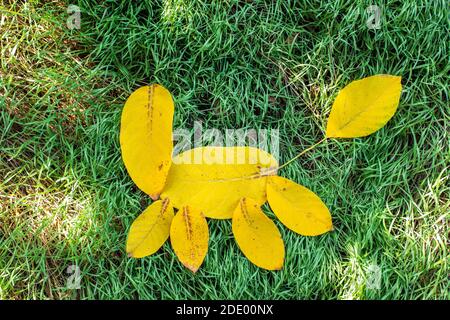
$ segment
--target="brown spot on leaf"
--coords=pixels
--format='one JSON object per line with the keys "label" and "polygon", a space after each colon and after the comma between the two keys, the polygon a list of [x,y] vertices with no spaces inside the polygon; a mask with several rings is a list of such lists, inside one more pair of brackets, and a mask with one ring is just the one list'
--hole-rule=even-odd
{"label": "brown spot on leaf", "polygon": [[162,203],[161,211],[160,212],[160,216],[164,215],[164,214],[167,210],[167,208],[170,202],[169,198],[165,198]]}
{"label": "brown spot on leaf", "polygon": [[160,194],[151,194],[149,195],[151,199],[155,201],[159,199]]}
{"label": "brown spot on leaf", "polygon": [[186,225],[186,229],[187,237],[188,240],[191,240],[192,236],[192,223],[190,219],[189,210],[188,206],[183,208],[183,213],[184,221]]}

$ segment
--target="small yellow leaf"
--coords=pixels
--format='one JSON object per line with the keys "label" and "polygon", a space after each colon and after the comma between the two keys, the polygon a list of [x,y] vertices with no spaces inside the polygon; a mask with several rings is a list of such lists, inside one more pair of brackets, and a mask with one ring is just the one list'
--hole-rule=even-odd
{"label": "small yellow leaf", "polygon": [[305,187],[285,178],[277,176],[273,176],[268,178],[267,189],[267,195],[269,204],[271,208],[280,221],[287,227],[295,232],[305,236],[314,236],[322,234],[333,229],[331,217],[329,210],[319,197],[314,193]]}
{"label": "small yellow leaf", "polygon": [[206,255],[208,248],[209,235],[207,221],[201,212],[190,206],[184,206],[178,211],[173,220],[170,230],[171,243],[175,253],[183,265],[195,273],[201,265]]}
{"label": "small yellow leaf", "polygon": [[348,138],[363,137],[369,135],[383,127],[396,112],[398,106],[402,88],[401,83],[401,77],[389,75],[375,75],[352,82],[340,91],[332,107],[329,117],[326,132],[326,136],[331,138],[335,137]]}
{"label": "small yellow leaf", "polygon": [[156,200],[163,189],[171,164],[172,148],[172,125],[174,110],[174,106],[172,98],[169,91],[160,85],[154,83],[153,85],[141,87],[132,93],[126,102],[121,116],[120,141],[123,161],[131,178],[140,189],[149,195],[152,199]]}
{"label": "small yellow leaf", "polygon": [[140,258],[153,254],[162,246],[169,236],[171,222],[173,218],[173,208],[170,204],[169,199],[167,199],[157,201],[151,204],[132,224],[129,231],[126,247],[126,251],[131,257]]}
{"label": "small yellow leaf", "polygon": [[232,220],[232,229],[236,242],[245,256],[254,264],[259,267],[269,270],[279,270],[283,267],[285,253],[284,244],[279,231],[273,221],[266,216],[262,211],[258,203],[250,198],[242,198],[234,212]]}
{"label": "small yellow leaf", "polygon": [[249,147],[200,147],[183,152],[175,157],[168,176],[166,185],[161,196],[170,198],[175,208],[180,208],[186,205],[190,205],[201,210],[208,218],[223,219],[228,219],[232,217],[233,213],[241,198],[246,197],[253,198],[260,206],[266,202],[266,186],[267,176],[257,176],[269,168],[275,168],[279,165],[272,155],[260,149]]}

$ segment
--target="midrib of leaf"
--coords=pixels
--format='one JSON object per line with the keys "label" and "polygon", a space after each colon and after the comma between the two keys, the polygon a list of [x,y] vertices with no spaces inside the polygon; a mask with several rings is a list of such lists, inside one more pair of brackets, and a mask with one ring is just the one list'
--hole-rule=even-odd
{"label": "midrib of leaf", "polygon": [[[149,154],[152,154],[154,152],[153,148],[155,147],[154,142],[152,139],[153,135],[153,124],[154,118],[153,120],[154,110],[154,96],[155,84],[152,84],[148,86],[147,98],[147,137],[148,141],[150,141],[153,143],[147,143],[147,147],[149,150]],[[150,161],[150,162],[156,165],[160,165],[160,162],[155,159],[151,156]]]}
{"label": "midrib of leaf", "polygon": [[[187,239],[190,240],[192,239],[192,223],[190,219],[188,206],[184,207],[183,208],[183,219],[185,223],[186,229]],[[191,250],[192,252],[192,247]]]}
{"label": "midrib of leaf", "polygon": [[178,181],[197,183],[210,183],[231,182],[236,182],[246,180],[251,180],[261,178],[265,178],[266,176],[267,175],[262,175],[262,173],[257,171],[256,172],[249,175],[243,176],[239,176],[227,178],[217,179],[206,179],[208,178],[203,179],[199,177],[198,177],[191,179],[181,178],[183,179],[178,179]]}
{"label": "midrib of leaf", "polygon": [[147,132],[149,139],[151,139],[153,131],[153,93],[154,89],[152,84],[148,87],[147,98]]}
{"label": "midrib of leaf", "polygon": [[247,180],[252,180],[260,178],[266,178],[266,176],[258,175],[254,174],[256,175],[248,176],[242,176],[234,178],[214,179],[204,179],[206,180],[198,179],[178,179],[179,181],[197,183],[216,183],[235,182]]}
{"label": "midrib of leaf", "polygon": [[241,211],[243,214],[244,218],[248,224],[248,225],[253,227],[254,220],[251,219],[248,213],[248,210],[246,200],[244,197],[240,202],[240,207]]}
{"label": "midrib of leaf", "polygon": [[[353,122],[364,113],[369,111],[384,94],[384,92],[379,95],[378,96],[375,100],[368,104],[368,106],[360,111],[354,115],[345,123],[341,126],[340,126],[338,130],[341,131],[345,128],[351,123]],[[346,107],[348,101],[347,97],[345,97],[344,108],[345,110],[345,105]]]}
{"label": "midrib of leaf", "polygon": [[[191,242],[192,238],[192,223],[188,206],[184,206],[186,207],[183,207],[183,216],[186,228],[187,240],[189,240],[189,253],[191,261],[194,261],[196,256],[195,248],[192,244]],[[194,272],[198,269],[192,265],[191,264],[186,262],[185,264],[188,268]]]}

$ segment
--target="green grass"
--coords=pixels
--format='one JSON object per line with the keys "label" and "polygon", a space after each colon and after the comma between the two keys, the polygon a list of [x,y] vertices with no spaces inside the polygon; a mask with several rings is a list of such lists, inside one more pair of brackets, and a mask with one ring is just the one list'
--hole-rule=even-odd
{"label": "green grass", "polygon": [[[380,30],[369,30],[366,25],[368,1],[205,1],[183,0],[149,1],[105,1],[101,4],[80,0],[82,30],[68,30],[65,24],[67,3],[60,1],[4,1],[0,9],[0,298],[7,299],[161,299],[448,299],[448,214],[450,210],[448,171],[449,167],[449,32],[448,9],[446,1],[376,1],[384,7]],[[322,138],[327,117],[337,92],[352,80],[379,73],[401,75],[404,88],[398,112],[385,128],[366,138],[328,141],[283,170],[281,174],[314,190],[331,209],[335,231],[315,238],[300,237],[277,222],[286,245],[285,268],[275,273],[256,268],[241,254],[233,238],[230,221],[210,221],[210,246],[205,262],[195,276],[178,262],[168,242],[154,255],[140,260],[127,259],[124,249],[128,227],[151,200],[134,186],[121,161],[118,137],[121,108],[127,96],[140,85],[157,82],[168,87],[176,99],[175,127],[192,128],[194,121],[203,121],[203,128],[279,128],[281,163]],[[66,267],[77,263],[83,275],[80,290],[67,289]],[[366,287],[367,270],[372,263],[381,267],[382,276],[380,290]]]}

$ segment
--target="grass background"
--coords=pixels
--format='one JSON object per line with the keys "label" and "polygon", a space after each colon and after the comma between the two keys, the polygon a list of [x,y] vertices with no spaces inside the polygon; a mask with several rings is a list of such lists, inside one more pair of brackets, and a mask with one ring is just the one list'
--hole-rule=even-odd
{"label": "grass background", "polygon": [[[81,30],[69,30],[66,26],[68,1],[8,1],[4,0],[0,8],[0,298],[5,299],[161,299],[448,299],[448,214],[450,210],[448,173],[449,165],[449,33],[448,4],[444,1],[375,1],[383,9],[380,30],[369,30],[366,25],[368,1],[210,1],[178,0],[152,1],[72,1],[81,7]],[[133,185],[121,161],[118,137],[121,108],[128,95],[140,85],[157,82],[169,88],[176,100],[175,127],[192,128],[194,121],[203,121],[203,128],[279,128],[281,163],[322,138],[329,110],[337,92],[352,80],[379,73],[401,75],[404,88],[398,112],[385,128],[364,139],[330,140],[280,172],[318,193],[332,212],[335,231],[319,237],[309,238],[295,235],[275,220],[286,243],[285,268],[277,273],[256,268],[241,254],[233,238],[230,221],[210,221],[210,247],[205,262],[196,276],[181,266],[167,242],[154,256],[139,260],[128,259],[124,251],[127,230],[134,219],[151,201]],[[66,268],[74,263],[80,267],[82,277],[80,290],[68,290]],[[375,290],[365,286],[371,264],[381,267],[381,287]]]}

